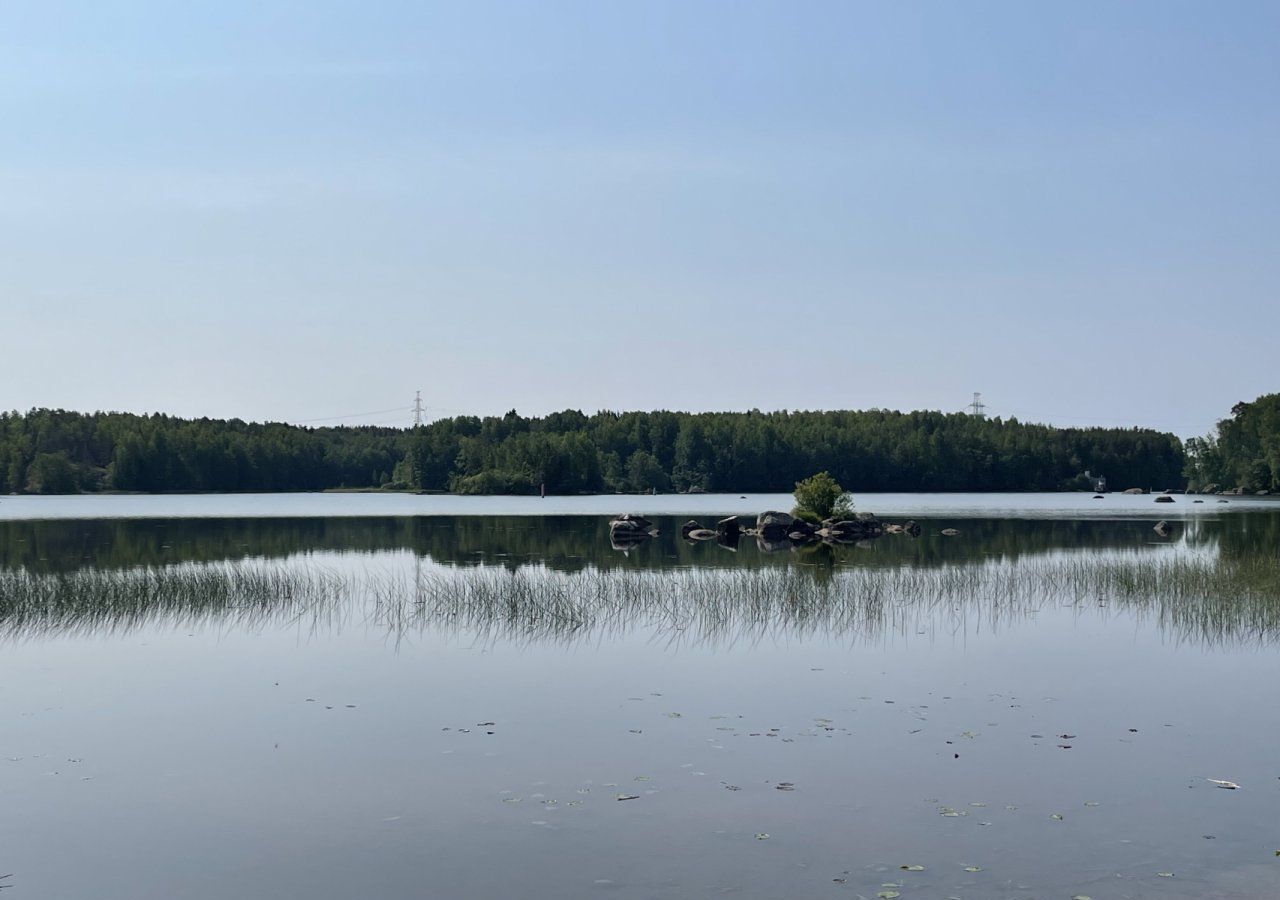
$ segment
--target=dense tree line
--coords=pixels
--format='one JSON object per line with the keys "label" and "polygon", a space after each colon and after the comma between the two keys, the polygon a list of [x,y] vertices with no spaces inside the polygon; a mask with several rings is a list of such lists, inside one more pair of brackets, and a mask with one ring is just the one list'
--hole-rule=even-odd
{"label": "dense tree line", "polygon": [[1240,402],[1231,409],[1231,417],[1218,422],[1215,434],[1188,441],[1187,480],[1192,488],[1202,490],[1216,486],[1221,489],[1243,488],[1247,491],[1280,491],[1280,394],[1262,395],[1252,402]]}
{"label": "dense tree line", "polygon": [[1085,471],[1106,476],[1112,487],[1171,487],[1179,484],[1186,460],[1178,437],[1145,429],[1068,429],[936,412],[861,411],[744,413],[602,412],[590,416],[571,410],[531,419],[511,412],[501,417],[455,417],[410,430],[368,427],[309,428],[228,420],[187,420],[166,416],[36,410],[0,415],[0,492],[62,493],[80,491],[284,491],[350,487],[391,487],[471,493],[534,493],[543,485],[554,494],[613,491],[791,491],[799,480],[824,470],[851,491],[1008,491],[1088,489]]}

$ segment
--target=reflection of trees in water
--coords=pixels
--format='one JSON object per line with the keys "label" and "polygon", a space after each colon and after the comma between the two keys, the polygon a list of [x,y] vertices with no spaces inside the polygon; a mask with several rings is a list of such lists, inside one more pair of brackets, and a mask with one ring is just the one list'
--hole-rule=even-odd
{"label": "reflection of trees in water", "polygon": [[1273,642],[1280,633],[1280,564],[1266,556],[1215,559],[1201,554],[1124,553],[1029,558],[1013,562],[974,561],[945,566],[778,566],[746,568],[588,569],[568,573],[543,567],[465,566],[341,574],[307,565],[256,562],[39,573],[22,570],[0,571],[0,633],[12,637],[123,632],[146,626],[211,624],[247,628],[286,625],[322,631],[357,622],[383,628],[393,637],[425,631],[465,634],[494,642],[572,642],[641,630],[679,643],[716,644],[780,637],[874,638],[911,629],[945,633],[1010,624],[1046,608],[1063,606],[1100,615],[1125,614],[1156,625],[1183,640],[1210,645]]}
{"label": "reflection of trees in water", "polygon": [[[749,538],[740,541],[736,554],[711,542],[693,545],[679,539],[679,518],[661,519],[661,535],[624,555],[610,548],[606,519],[580,516],[530,517],[480,517],[90,520],[0,522],[0,568],[23,568],[34,571],[72,571],[85,566],[102,569],[187,562],[217,562],[259,558],[276,559],[309,552],[371,552],[405,550],[440,563],[516,567],[534,562],[565,573],[587,569],[661,569],[675,566],[741,568],[805,565],[847,566],[946,565],[976,559],[1015,560],[1056,551],[1077,552],[1147,546],[1156,543],[1149,520],[1128,521],[1003,519],[921,520],[925,532],[919,539],[887,535],[869,546],[765,554]],[[1219,519],[1174,521],[1174,538],[1208,548],[1220,543],[1225,553],[1244,554],[1280,546],[1280,512],[1228,515]],[[943,538],[937,532],[950,524],[961,528],[959,538]]]}

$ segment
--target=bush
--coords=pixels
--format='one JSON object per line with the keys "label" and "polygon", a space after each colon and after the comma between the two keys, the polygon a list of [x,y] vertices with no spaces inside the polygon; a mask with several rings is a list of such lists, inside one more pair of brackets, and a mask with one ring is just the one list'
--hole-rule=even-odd
{"label": "bush", "polygon": [[796,484],[795,492],[796,506],[792,514],[799,518],[814,522],[833,517],[841,518],[852,515],[853,509],[852,496],[842,488],[830,474],[824,471]]}

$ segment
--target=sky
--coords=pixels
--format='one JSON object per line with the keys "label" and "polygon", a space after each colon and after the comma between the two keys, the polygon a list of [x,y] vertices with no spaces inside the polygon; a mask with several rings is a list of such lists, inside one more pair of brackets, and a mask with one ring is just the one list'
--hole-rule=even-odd
{"label": "sky", "polygon": [[49,2],[0,3],[0,408],[104,409],[323,424],[410,424],[413,393],[421,389],[428,416],[610,409],[961,409],[981,390],[990,414],[1065,425],[1140,425],[1202,435],[1238,401],[1279,390],[1280,4],[1240,2],[601,2]]}

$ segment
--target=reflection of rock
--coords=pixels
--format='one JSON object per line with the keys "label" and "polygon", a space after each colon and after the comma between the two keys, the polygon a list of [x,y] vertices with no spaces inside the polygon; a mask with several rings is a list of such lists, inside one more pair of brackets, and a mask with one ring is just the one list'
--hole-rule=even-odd
{"label": "reflection of rock", "polygon": [[646,542],[650,536],[647,532],[639,531],[610,531],[610,543],[612,550],[627,551],[635,548]]}
{"label": "reflection of rock", "polygon": [[946,536],[956,536],[960,534],[960,530],[953,528],[945,528],[940,531],[940,534]]}
{"label": "reflection of rock", "polygon": [[1096,500],[1101,499],[1105,499],[1103,495],[1101,494],[1095,494],[1092,499]]}
{"label": "reflection of rock", "polygon": [[681,526],[680,534],[682,538],[688,538],[690,532],[704,528],[700,523],[694,520],[690,520]]}
{"label": "reflection of rock", "polygon": [[717,538],[717,532],[704,528],[699,528],[691,531],[686,535],[687,539],[693,541],[702,541],[713,540]]}
{"label": "reflection of rock", "polygon": [[741,536],[741,532],[736,533],[731,536],[726,533],[721,533],[717,532],[716,539],[717,545],[733,552],[737,552],[738,548],[738,543]]}
{"label": "reflection of rock", "polygon": [[1156,524],[1153,529],[1160,537],[1168,537],[1171,533],[1171,529],[1169,523],[1166,521],[1162,520]]}
{"label": "reflection of rock", "polygon": [[903,532],[913,537],[917,537],[920,536],[922,530],[920,525],[913,520],[909,520],[903,524]]}
{"label": "reflection of rock", "polygon": [[785,536],[777,539],[769,539],[762,532],[756,535],[757,548],[762,552],[769,553],[792,549],[793,545],[789,538]]}
{"label": "reflection of rock", "polygon": [[901,534],[904,530],[902,525],[896,524],[887,524],[883,527],[886,534]]}
{"label": "reflection of rock", "polygon": [[855,519],[834,520],[830,519],[824,521],[823,527],[815,533],[825,540],[841,543],[848,543],[881,536],[884,532],[884,525],[871,513],[859,513]]}

